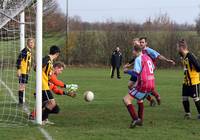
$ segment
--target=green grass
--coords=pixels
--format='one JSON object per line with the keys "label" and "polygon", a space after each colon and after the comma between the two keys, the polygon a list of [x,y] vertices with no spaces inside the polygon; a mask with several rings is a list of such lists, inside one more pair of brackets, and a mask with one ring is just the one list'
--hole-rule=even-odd
{"label": "green grass", "polygon": [[[200,121],[196,120],[197,113],[192,102],[191,104],[193,119],[191,120],[184,120],[183,117],[184,114],[181,102],[181,92],[182,72],[179,70],[160,70],[156,71],[156,77],[157,89],[161,95],[162,99],[162,106],[151,107],[150,108],[146,100],[145,107],[145,111],[144,126],[133,129],[129,129],[128,127],[131,120],[127,111],[122,102],[122,97],[127,94],[127,83],[130,77],[123,75],[122,80],[110,79],[109,73],[109,69],[92,69],[68,68],[59,78],[68,83],[77,83],[80,87],[79,94],[75,99],[65,96],[54,96],[61,109],[60,115],[51,115],[49,119],[57,124],[50,126],[44,126],[44,130],[45,128],[55,140],[134,140],[169,140],[173,139],[180,140],[199,140]],[[20,127],[10,127],[6,128],[0,126],[0,137],[4,140],[28,140],[26,139],[35,140],[42,140],[44,138],[35,125],[29,124],[28,126]],[[83,100],[83,91],[90,90],[95,93],[95,101],[88,103]]]}

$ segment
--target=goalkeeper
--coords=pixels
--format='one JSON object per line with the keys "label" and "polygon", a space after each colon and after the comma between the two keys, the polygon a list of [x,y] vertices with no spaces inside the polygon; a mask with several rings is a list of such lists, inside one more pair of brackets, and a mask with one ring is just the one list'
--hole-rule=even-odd
{"label": "goalkeeper", "polygon": [[[51,76],[50,77],[49,83],[50,89],[51,90],[56,94],[61,95],[67,95],[73,97],[77,96],[76,95],[76,92],[78,88],[79,87],[75,84],[71,84],[69,85],[65,84],[61,81],[57,79],[57,77],[60,73],[61,74],[65,67],[64,63],[60,62],[56,62],[53,66],[53,72]],[[66,90],[68,91],[65,91],[61,89],[57,88],[59,87],[68,89]]]}
{"label": "goalkeeper", "polygon": [[[76,92],[78,88],[78,85],[74,84],[68,84],[70,85],[65,84],[61,81],[57,79],[57,77],[60,73],[61,74],[65,67],[65,64],[61,62],[57,62],[55,63],[54,63],[53,67],[53,71],[51,75],[50,76],[49,84],[50,90],[54,93],[58,95],[66,95],[74,98],[76,96],[77,92]],[[35,110],[31,113],[30,118],[31,119],[35,119],[36,114]],[[47,120],[46,121],[45,123],[53,124],[53,123]],[[58,112],[53,110],[49,113],[58,113]],[[61,88],[66,88],[66,91],[62,90],[64,89],[59,89]],[[60,88],[58,88],[59,86]]]}

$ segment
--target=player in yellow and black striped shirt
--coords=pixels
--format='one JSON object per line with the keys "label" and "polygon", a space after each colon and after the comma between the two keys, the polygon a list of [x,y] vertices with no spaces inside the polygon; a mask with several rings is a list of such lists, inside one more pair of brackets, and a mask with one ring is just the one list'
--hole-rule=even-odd
{"label": "player in yellow and black striped shirt", "polygon": [[182,59],[182,63],[184,68],[184,79],[182,89],[183,105],[186,115],[185,113],[185,118],[188,119],[192,118],[191,117],[189,101],[189,97],[192,97],[195,103],[198,113],[199,113],[198,118],[199,120],[200,118],[200,100],[199,96],[200,90],[200,63],[194,55],[190,52],[189,52],[187,44],[185,40],[183,39],[178,42],[178,44],[177,49]]}
{"label": "player in yellow and black striped shirt", "polygon": [[44,57],[43,59],[42,79],[42,100],[43,104],[42,115],[43,124],[48,119],[48,115],[51,113],[57,113],[59,112],[59,108],[54,99],[51,91],[50,90],[49,83],[49,79],[52,73],[53,69],[53,60],[57,59],[60,53],[60,51],[59,47],[55,46],[52,46],[50,49],[49,55]]}
{"label": "player in yellow and black striped shirt", "polygon": [[31,51],[35,46],[35,40],[33,38],[29,38],[27,41],[27,46],[23,49],[21,51],[18,57],[16,65],[17,69],[17,75],[19,78],[19,89],[18,93],[19,97],[19,104],[23,104],[23,96],[25,88],[25,84],[29,83],[28,82],[28,76],[31,66],[32,56]]}

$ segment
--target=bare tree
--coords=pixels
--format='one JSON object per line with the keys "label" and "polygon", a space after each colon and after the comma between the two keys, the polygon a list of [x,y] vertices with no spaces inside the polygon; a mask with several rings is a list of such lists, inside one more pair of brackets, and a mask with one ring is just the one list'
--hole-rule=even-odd
{"label": "bare tree", "polygon": [[200,13],[198,17],[195,21],[196,23],[196,30],[199,36],[200,34]]}

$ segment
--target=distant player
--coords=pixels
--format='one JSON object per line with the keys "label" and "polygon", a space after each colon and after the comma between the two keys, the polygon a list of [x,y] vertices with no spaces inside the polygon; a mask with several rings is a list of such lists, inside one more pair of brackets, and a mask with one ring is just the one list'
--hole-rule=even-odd
{"label": "distant player", "polygon": [[200,63],[197,59],[195,55],[190,52],[189,53],[187,42],[183,39],[179,41],[177,45],[177,49],[182,59],[182,63],[184,67],[184,79],[182,89],[182,101],[185,112],[185,116],[183,116],[187,119],[190,119],[191,117],[190,106],[189,101],[189,97],[193,98],[194,101],[199,115],[198,114],[198,119],[200,119],[200,100],[199,96],[200,92]]}
{"label": "distant player", "polygon": [[[55,62],[53,65],[53,71],[49,78],[50,79],[49,82],[50,89],[54,94],[61,95],[66,95],[71,97],[75,97],[77,93],[78,85],[74,84],[63,84],[65,83],[57,79],[57,77],[60,73],[61,74],[65,67],[65,64],[61,62]],[[36,113],[37,112],[33,111],[30,116],[30,119],[34,120],[36,115]],[[54,124],[48,120],[46,120],[46,123]],[[54,112],[54,110],[52,110],[51,113],[57,113],[59,112]],[[64,88],[67,90],[65,91],[62,89],[59,88]]]}
{"label": "distant player", "polygon": [[29,38],[28,40],[27,38],[27,44],[25,48],[21,50],[21,51],[19,55],[16,63],[17,71],[17,75],[19,79],[19,91],[18,89],[19,104],[22,105],[23,103],[23,98],[26,84],[28,83],[29,71],[30,73],[31,66],[32,54],[31,52],[32,50],[35,46],[35,40],[33,38]]}
{"label": "distant player", "polygon": [[[134,46],[133,51],[133,56],[135,56],[135,62],[133,68],[134,69],[128,70],[129,69],[124,69],[124,72],[129,74],[137,79],[137,82],[136,87],[131,90],[123,99],[124,102],[129,112],[132,119],[132,121],[130,127],[131,128],[133,128],[137,125],[142,125],[143,119],[144,106],[143,101],[149,93],[150,94],[154,89],[154,66],[152,60],[147,54],[143,54],[142,52],[142,48],[138,46]],[[135,109],[132,103],[133,99],[136,99],[138,102],[138,113],[136,113]]]}

